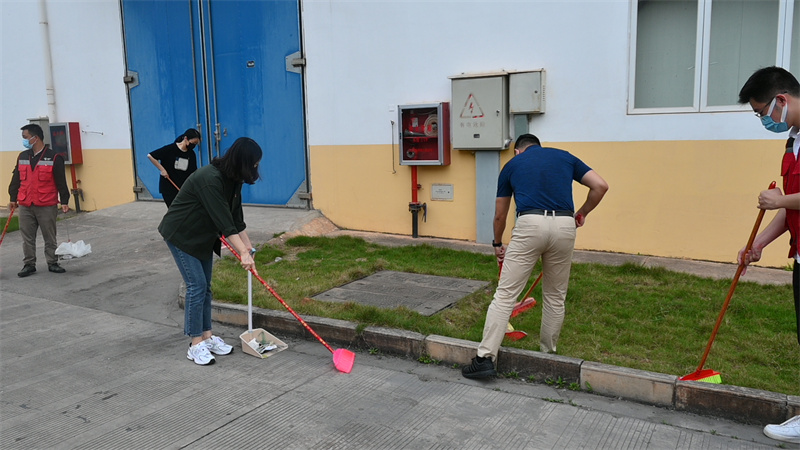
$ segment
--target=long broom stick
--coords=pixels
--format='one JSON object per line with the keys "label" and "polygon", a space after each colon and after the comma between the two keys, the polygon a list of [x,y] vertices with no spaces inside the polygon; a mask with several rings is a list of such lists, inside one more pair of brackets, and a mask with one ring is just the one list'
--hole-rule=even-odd
{"label": "long broom stick", "polygon": [[[738,267],[727,295],[699,365],[696,371],[690,374],[680,378],[680,380],[703,381],[715,383],[721,383],[721,378],[719,373],[712,370],[702,370],[707,358],[731,299],[742,273],[746,266],[742,260]],[[760,209],[757,218],[746,245],[743,255],[743,260],[753,247],[752,245],[760,227],[765,211],[764,209]],[[776,183],[774,180],[770,185],[768,189],[775,189]]]}

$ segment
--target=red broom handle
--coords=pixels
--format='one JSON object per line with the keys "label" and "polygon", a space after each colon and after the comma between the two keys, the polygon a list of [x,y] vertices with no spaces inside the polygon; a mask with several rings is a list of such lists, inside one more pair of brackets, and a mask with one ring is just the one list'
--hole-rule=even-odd
{"label": "red broom handle", "polygon": [[[298,315],[277,293],[274,289],[253,270],[249,268],[249,270],[269,291],[305,328],[317,339],[332,353],[334,353],[334,351],[330,345],[322,338]],[[235,257],[241,262],[241,257],[236,251],[228,242],[224,236],[220,237],[222,242]]]}
{"label": "red broom handle", "polygon": [[180,189],[169,176],[164,177],[179,191],[180,191]]}
{"label": "red broom handle", "polygon": [[543,272],[539,274],[539,275],[535,281],[529,289],[523,298],[523,301],[530,296],[530,295],[535,287],[537,286],[543,275]]}
{"label": "red broom handle", "polygon": [[[696,372],[700,371],[704,365],[723,318],[725,314],[742,272],[746,266],[744,260],[738,267],[732,283],[719,315],[700,363]],[[765,213],[765,209],[760,209],[755,223],[745,248],[743,255],[743,260],[747,254],[751,250],[753,242],[756,236]],[[777,183],[773,180],[768,189],[774,189]]]}
{"label": "red broom handle", "polygon": [[2,244],[2,242],[6,234],[6,232],[8,228],[15,209],[11,209],[5,225],[3,231],[1,236],[0,234],[0,244]]}

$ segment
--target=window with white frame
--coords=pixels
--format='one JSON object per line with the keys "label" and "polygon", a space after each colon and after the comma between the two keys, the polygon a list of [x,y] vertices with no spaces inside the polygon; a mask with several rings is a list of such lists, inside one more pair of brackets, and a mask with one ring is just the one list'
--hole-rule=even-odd
{"label": "window with white frame", "polygon": [[800,0],[631,0],[631,39],[630,74],[628,112],[633,113],[653,113],[735,111],[742,109],[737,103],[740,88],[753,72],[762,67],[776,65],[786,68],[800,79]]}

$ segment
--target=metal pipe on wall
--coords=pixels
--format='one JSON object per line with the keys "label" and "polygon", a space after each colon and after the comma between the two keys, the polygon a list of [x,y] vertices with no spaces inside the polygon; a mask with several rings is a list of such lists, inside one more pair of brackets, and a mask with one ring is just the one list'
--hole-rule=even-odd
{"label": "metal pipe on wall", "polygon": [[52,55],[50,41],[49,24],[48,17],[47,0],[39,0],[39,22],[42,39],[44,62],[44,71],[46,87],[46,91],[48,110],[48,118],[50,122],[57,122],[56,111],[56,99],[53,78]]}
{"label": "metal pipe on wall", "polygon": [[[44,62],[44,69],[48,114],[47,118],[49,123],[57,123],[56,106],[56,98],[53,78],[53,73],[52,54],[49,27],[47,0],[39,0],[39,22],[42,39],[42,43]],[[82,192],[78,185],[76,170],[74,164],[70,164],[70,173],[72,180],[72,187],[71,191],[75,204],[75,210],[81,213],[79,197],[82,196]],[[49,127],[44,131],[47,139],[49,136]]]}
{"label": "metal pipe on wall", "polygon": [[409,204],[409,210],[412,214],[412,238],[419,238],[418,227],[419,211],[423,210],[423,220],[426,220],[427,207],[426,203],[420,203],[418,200],[418,192],[421,187],[418,183],[417,170],[417,166],[412,164],[411,169],[412,193],[412,200]]}

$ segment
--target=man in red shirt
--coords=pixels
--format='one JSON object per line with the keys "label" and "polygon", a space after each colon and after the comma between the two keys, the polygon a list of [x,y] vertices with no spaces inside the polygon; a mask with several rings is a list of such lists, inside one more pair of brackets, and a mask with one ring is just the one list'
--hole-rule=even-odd
{"label": "man in red shirt", "polygon": [[22,144],[27,149],[19,154],[8,191],[10,196],[9,210],[13,211],[19,208],[19,226],[23,241],[23,269],[18,273],[18,277],[26,277],[36,272],[36,237],[40,228],[45,244],[45,254],[49,271],[56,273],[64,273],[65,269],[60,266],[55,252],[57,248],[56,231],[59,197],[63,212],[68,212],[70,194],[65,175],[63,155],[57,153],[43,142],[43,130],[38,124],[29,124],[22,127]]}
{"label": "man in red shirt", "polygon": [[[787,231],[790,231],[790,250],[788,256],[794,260],[793,275],[793,289],[797,328],[798,343],[800,343],[800,253],[798,249],[798,238],[800,238],[800,163],[798,155],[800,140],[797,135],[800,130],[800,84],[792,74],[784,69],[772,66],[760,69],[753,74],[744,85],[739,94],[739,103],[749,104],[766,129],[778,133],[789,131],[789,138],[785,145],[781,168],[781,174],[783,178],[783,191],[779,188],[762,191],[758,198],[758,207],[767,210],[778,210],[777,214],[767,227],[754,239],[751,251],[745,254],[744,249],[739,250],[738,261],[746,265],[760,259],[763,248]],[[800,414],[779,425],[767,425],[764,430],[765,435],[777,440],[794,443],[800,443]]]}

